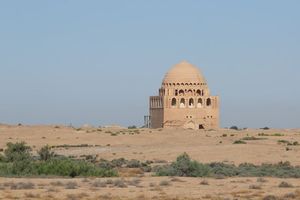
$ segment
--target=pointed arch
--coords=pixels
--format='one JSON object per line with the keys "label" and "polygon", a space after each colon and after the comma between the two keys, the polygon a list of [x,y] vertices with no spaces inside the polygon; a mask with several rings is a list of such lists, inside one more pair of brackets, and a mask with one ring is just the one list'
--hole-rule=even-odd
{"label": "pointed arch", "polygon": [[189,108],[194,108],[194,100],[195,99],[191,98],[189,100]]}
{"label": "pointed arch", "polygon": [[211,106],[211,99],[209,97],[206,101],[206,106],[209,106],[207,107]]}
{"label": "pointed arch", "polygon": [[182,90],[179,90],[179,96],[184,96],[184,90],[180,89]]}
{"label": "pointed arch", "polygon": [[180,103],[180,108],[185,108],[185,99],[183,98],[181,98]]}
{"label": "pointed arch", "polygon": [[202,108],[203,104],[203,100],[200,98],[199,97],[197,104],[197,108]]}
{"label": "pointed arch", "polygon": [[176,98],[173,98],[171,102],[172,109],[173,108],[175,108],[177,104],[177,102]]}

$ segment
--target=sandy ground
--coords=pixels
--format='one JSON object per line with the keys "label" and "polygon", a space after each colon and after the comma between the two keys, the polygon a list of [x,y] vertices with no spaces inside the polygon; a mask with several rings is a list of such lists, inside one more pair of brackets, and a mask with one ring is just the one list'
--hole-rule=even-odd
{"label": "sandy ground", "polygon": [[[277,163],[281,161],[288,161],[293,165],[300,165],[300,145],[287,146],[286,144],[279,144],[277,140],[283,140],[300,143],[300,130],[256,130],[252,129],[240,131],[228,130],[208,131],[148,129],[130,130],[126,129],[88,128],[77,129],[69,127],[57,126],[18,126],[0,125],[0,150],[5,148],[7,142],[25,141],[28,145],[32,146],[34,151],[47,144],[52,146],[63,145],[76,145],[87,144],[92,146],[83,147],[54,148],[58,154],[78,156],[83,155],[95,155],[99,158],[112,159],[117,158],[136,159],[144,161],[149,160],[166,161],[170,162],[175,160],[180,153],[187,152],[195,160],[206,163],[211,162],[223,162],[237,164],[246,162],[255,164],[268,163]],[[257,182],[256,178],[207,179],[208,185],[199,184],[204,180],[200,178],[182,178],[178,180],[167,177],[152,177],[147,176],[138,178],[140,182],[138,185],[129,185],[130,181],[133,177],[125,178],[126,188],[121,188],[111,185],[104,187],[94,187],[92,183],[98,180],[92,179],[22,179],[0,178],[0,199],[111,199],[177,199],[262,199],[267,195],[283,196],[287,194],[294,195],[295,199],[300,199],[298,189],[300,185],[300,179],[286,179],[266,178],[266,182]],[[34,189],[14,190],[10,183],[29,182],[34,183]],[[250,140],[245,144],[232,144],[236,140],[253,135],[264,140]],[[279,188],[278,184],[282,181],[286,181],[292,184],[293,188]],[[77,182],[77,189],[66,189],[66,184],[71,181]],[[62,182],[62,186],[56,186],[52,183],[58,181]],[[170,184],[165,186],[160,184],[165,181]],[[250,189],[254,185],[259,189]],[[108,179],[101,179],[102,183]]]}
{"label": "sandy ground", "polygon": [[[117,180],[121,180],[127,184],[124,188],[108,184],[105,186],[95,186],[94,182],[106,182],[108,179],[23,179],[1,178],[0,185],[7,185],[0,190],[0,199],[225,199],[262,199],[269,195],[274,195],[278,197],[285,197],[294,195],[295,199],[300,199],[300,184],[299,180],[293,179],[280,179],[266,178],[263,183],[257,182],[257,178],[240,178],[220,179],[186,178],[156,177],[146,177],[142,178],[127,178],[123,179],[117,178],[109,179],[113,181]],[[30,182],[34,184],[34,189],[20,189],[16,190],[10,189],[12,183],[17,184],[21,182]],[[291,188],[279,188],[280,181],[286,181],[294,186]],[[138,184],[132,185],[128,184],[134,180],[140,180]],[[70,182],[76,182],[76,186],[69,188]],[[167,182],[168,185],[162,184]]]}

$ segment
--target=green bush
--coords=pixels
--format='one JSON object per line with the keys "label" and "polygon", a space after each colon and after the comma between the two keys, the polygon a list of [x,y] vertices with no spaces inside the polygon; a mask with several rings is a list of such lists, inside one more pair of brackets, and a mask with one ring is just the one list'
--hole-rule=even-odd
{"label": "green bush", "polygon": [[242,140],[237,140],[232,143],[234,144],[246,144],[246,142]]}
{"label": "green bush", "polygon": [[54,157],[55,155],[55,154],[52,150],[51,152],[51,147],[47,145],[43,147],[38,151],[38,154],[40,158],[40,160],[42,160],[46,161]]}
{"label": "green bush", "polygon": [[176,158],[178,159],[169,166],[165,166],[160,168],[158,168],[157,175],[160,176],[174,176],[199,177],[208,176],[210,172],[209,167],[200,163],[191,160],[188,154],[185,153]]}
{"label": "green bush", "polygon": [[4,162],[5,161],[5,157],[1,154],[0,155],[0,162]]}
{"label": "green bush", "polygon": [[240,129],[236,126],[231,126],[230,129],[233,130],[238,130]]}
{"label": "green bush", "polygon": [[7,148],[4,153],[4,157],[0,165],[0,176],[38,176],[42,175],[51,176],[68,176],[72,177],[81,176],[88,176],[109,177],[118,175],[116,171],[111,167],[103,168],[92,163],[80,160],[76,160],[64,157],[54,157],[54,154],[50,150],[49,146],[44,147],[38,152],[41,159],[39,160],[34,159],[30,154],[30,147],[26,146],[24,142],[19,143],[8,143]]}
{"label": "green bush", "polygon": [[25,142],[21,142],[13,143],[9,142],[8,144],[7,142],[7,147],[4,152],[4,155],[7,162],[21,161],[26,160],[30,160],[31,158],[30,153],[31,149],[28,145],[27,147]]}
{"label": "green bush", "polygon": [[129,160],[126,165],[126,167],[131,168],[138,168],[142,167],[142,166],[141,162],[135,159],[131,159],[133,160]]}
{"label": "green bush", "polygon": [[128,129],[134,129],[138,128],[134,125],[130,126],[128,126]]}

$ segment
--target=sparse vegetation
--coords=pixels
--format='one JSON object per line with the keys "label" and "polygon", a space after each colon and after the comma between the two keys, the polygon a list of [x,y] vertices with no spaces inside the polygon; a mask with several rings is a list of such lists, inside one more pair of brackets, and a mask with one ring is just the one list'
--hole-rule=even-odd
{"label": "sparse vegetation", "polygon": [[162,186],[169,186],[170,184],[170,182],[166,180],[164,180],[160,182],[159,185]]}
{"label": "sparse vegetation", "polygon": [[68,176],[72,177],[79,176],[95,176],[104,177],[117,176],[117,172],[112,168],[102,168],[92,163],[80,160],[76,160],[68,158],[61,156],[54,157],[54,155],[50,152],[48,147],[44,148],[44,146],[39,152],[41,160],[37,160],[30,155],[31,148],[23,142],[19,143],[8,143],[2,160],[0,163],[0,176],[38,176],[42,175],[51,176]]}
{"label": "sparse vegetation", "polygon": [[157,176],[175,176],[198,177],[234,177],[236,176],[241,177],[269,177],[292,178],[300,178],[300,166],[291,166],[289,162],[281,162],[277,164],[268,164],[256,165],[247,163],[241,164],[238,166],[222,163],[217,163],[203,164],[196,161],[192,161],[188,155],[184,153],[177,158],[177,160],[169,165],[160,166],[154,169]]}
{"label": "sparse vegetation", "polygon": [[250,189],[258,190],[262,189],[260,185],[250,185],[249,188]]}
{"label": "sparse vegetation", "polygon": [[72,181],[68,182],[67,182],[65,186],[65,189],[77,189],[78,185],[76,182]]}
{"label": "sparse vegetation", "polygon": [[267,180],[261,177],[259,177],[258,179],[257,177],[257,182],[262,183],[269,182]]}
{"label": "sparse vegetation", "polygon": [[285,144],[289,146],[296,146],[300,144],[296,141],[292,142],[294,141],[280,140],[278,140],[278,143],[281,144]]}
{"label": "sparse vegetation", "polygon": [[278,187],[283,188],[292,188],[293,186],[293,185],[284,181],[282,182],[278,185]]}
{"label": "sparse vegetation", "polygon": [[124,188],[128,187],[127,186],[124,180],[122,179],[118,179],[114,181],[113,184],[115,187]]}
{"label": "sparse vegetation", "polygon": [[130,126],[128,126],[128,129],[134,129],[138,128],[134,125]]}
{"label": "sparse vegetation", "polygon": [[274,137],[284,136],[284,134],[278,133],[270,134],[262,133],[258,133],[258,136],[276,136]]}
{"label": "sparse vegetation", "polygon": [[259,138],[252,136],[248,136],[241,139],[242,140],[265,140],[268,138]]}
{"label": "sparse vegetation", "polygon": [[206,180],[202,180],[200,183],[200,185],[209,185],[208,181]]}
{"label": "sparse vegetation", "polygon": [[263,200],[278,200],[278,198],[276,196],[272,195],[268,195],[264,197]]}
{"label": "sparse vegetation", "polygon": [[12,182],[8,185],[10,185],[10,189],[13,190],[27,190],[34,189],[35,187],[35,185],[33,183],[29,182],[22,182],[14,183]]}
{"label": "sparse vegetation", "polygon": [[43,147],[38,151],[38,154],[40,158],[40,160],[46,161],[56,156],[55,155],[55,154],[52,150],[51,152],[51,147],[47,145]]}
{"label": "sparse vegetation", "polygon": [[238,130],[240,129],[236,126],[231,126],[230,129],[233,130]]}
{"label": "sparse vegetation", "polygon": [[245,141],[241,140],[237,140],[232,143],[234,144],[247,144]]}

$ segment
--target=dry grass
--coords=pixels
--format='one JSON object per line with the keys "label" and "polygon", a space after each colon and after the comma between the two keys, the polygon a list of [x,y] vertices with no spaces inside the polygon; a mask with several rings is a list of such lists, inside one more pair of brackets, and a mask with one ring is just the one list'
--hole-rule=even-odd
{"label": "dry grass", "polygon": [[77,189],[78,187],[78,186],[77,182],[71,181],[69,183],[68,181],[65,185],[65,189]]}

